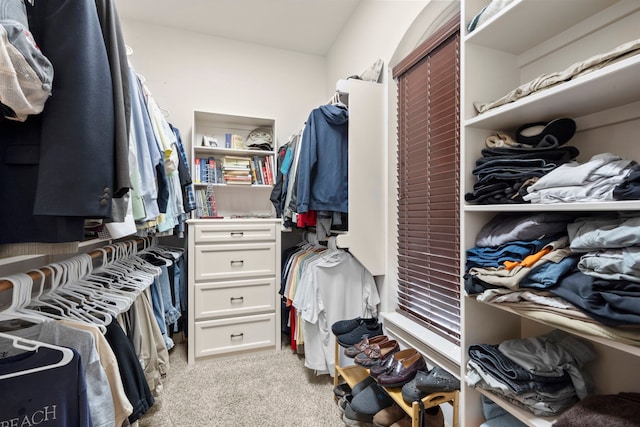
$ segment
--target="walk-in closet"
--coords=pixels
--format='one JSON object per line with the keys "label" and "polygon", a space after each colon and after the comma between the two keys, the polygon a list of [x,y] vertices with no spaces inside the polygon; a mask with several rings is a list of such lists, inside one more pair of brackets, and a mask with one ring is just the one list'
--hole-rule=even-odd
{"label": "walk-in closet", "polygon": [[629,0],[0,0],[0,403],[0,427],[537,427],[640,426],[640,327],[640,178],[640,154],[633,140],[640,135],[640,2]]}

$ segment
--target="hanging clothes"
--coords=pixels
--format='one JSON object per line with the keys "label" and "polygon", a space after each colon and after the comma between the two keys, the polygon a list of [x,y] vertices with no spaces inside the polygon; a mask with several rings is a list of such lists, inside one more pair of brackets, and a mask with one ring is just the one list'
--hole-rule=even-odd
{"label": "hanging clothes", "polygon": [[[115,413],[109,382],[97,352],[94,338],[91,333],[67,326],[54,321],[48,321],[31,327],[15,330],[10,334],[23,338],[71,348],[78,352],[80,356],[81,366],[86,382],[86,391],[93,427],[105,427],[114,425]],[[18,350],[8,346],[1,349],[3,355],[10,356],[19,354]]]}
{"label": "hanging clothes", "polygon": [[319,374],[328,374],[333,375],[335,367],[334,355],[335,347],[335,337],[331,332],[331,325],[340,320],[359,317],[367,318],[376,316],[380,299],[374,279],[370,272],[350,253],[335,246],[335,237],[330,238],[327,246],[320,245],[315,239],[315,234],[309,233],[304,236],[308,240],[286,251],[282,267],[282,280],[279,293],[283,296],[283,305],[289,310],[285,317],[290,321],[286,326],[290,329],[291,345],[293,349],[305,355],[305,366]]}
{"label": "hanging clothes", "polygon": [[[52,425],[61,425],[71,427],[92,427],[86,389],[86,383],[78,352],[72,349],[43,343],[11,340],[11,334],[0,334],[0,348],[10,351],[17,350],[21,353],[0,359],[0,398],[2,402],[0,409],[0,420],[7,425],[36,425],[45,421]],[[43,387],[44,383],[54,385],[56,387]]]}
{"label": "hanging clothes", "polygon": [[308,263],[300,279],[293,303],[300,315],[305,349],[305,366],[319,374],[333,374],[335,370],[335,336],[331,332],[331,325],[340,320],[360,317],[369,318],[377,316],[377,309],[380,299],[373,276],[368,272],[356,258],[344,250],[332,248],[323,252],[314,260]]}
{"label": "hanging clothes", "polygon": [[95,3],[109,61],[110,72],[112,81],[114,114],[114,165],[115,169],[112,207],[110,221],[119,222],[124,221],[129,201],[127,195],[132,186],[128,160],[129,150],[129,134],[131,106],[126,49],[114,0],[95,0]]}
{"label": "hanging clothes", "polygon": [[326,211],[348,212],[348,123],[349,113],[347,109],[334,105],[323,105],[310,112],[302,137],[297,175],[297,193],[296,212],[305,213],[311,210]]}
{"label": "hanging clothes", "polygon": [[[11,254],[65,252],[77,250],[77,241],[83,240],[84,218],[108,218],[111,214],[111,200],[114,187],[114,114],[112,81],[106,49],[94,1],[52,0],[26,4],[30,32],[43,53],[51,62],[55,72],[52,94],[41,114],[31,117],[23,123],[6,120],[0,122],[0,156],[5,160],[0,165],[0,194],[3,200],[11,200],[11,207],[0,211],[0,244],[15,244],[7,249]],[[50,246],[56,243],[61,244],[57,249]],[[39,249],[35,243],[46,243]]]}

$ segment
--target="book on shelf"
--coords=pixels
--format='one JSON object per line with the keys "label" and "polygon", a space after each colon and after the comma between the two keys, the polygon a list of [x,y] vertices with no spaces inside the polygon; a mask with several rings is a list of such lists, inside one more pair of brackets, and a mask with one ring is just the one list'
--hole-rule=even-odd
{"label": "book on shelf", "polygon": [[223,167],[244,167],[248,168],[250,163],[250,161],[248,157],[235,156],[223,156],[222,161]]}
{"label": "book on shelf", "polygon": [[250,168],[252,180],[254,184],[259,184],[255,167],[253,160],[253,158],[250,163]]}
{"label": "book on shelf", "polygon": [[200,183],[201,181],[201,162],[200,158],[196,158],[195,160],[194,158],[194,179],[195,183]]}
{"label": "book on shelf", "polygon": [[209,157],[208,160],[208,166],[207,171],[208,173],[207,178],[208,178],[207,182],[210,183],[219,183],[219,181],[216,161],[214,157]]}
{"label": "book on shelf", "polygon": [[231,181],[252,183],[252,179],[251,175],[225,175],[225,179],[227,182]]}
{"label": "book on shelf", "polygon": [[273,185],[274,181],[272,169],[271,158],[268,156],[266,156],[265,159],[267,173],[268,177],[267,182],[268,180],[268,185]]}
{"label": "book on shelf", "polygon": [[209,181],[208,166],[208,162],[206,158],[200,158],[199,161],[200,179],[199,183],[208,183]]}
{"label": "book on shelf", "polygon": [[257,180],[257,184],[264,185],[264,180],[262,172],[262,168],[261,164],[260,159],[258,156],[254,156],[252,160]]}
{"label": "book on shelf", "polygon": [[227,180],[226,183],[228,185],[252,185],[252,183],[251,181],[233,180]]}
{"label": "book on shelf", "polygon": [[228,133],[226,133],[225,136],[225,148],[236,149],[241,149],[245,148],[244,145],[244,137],[240,135]]}

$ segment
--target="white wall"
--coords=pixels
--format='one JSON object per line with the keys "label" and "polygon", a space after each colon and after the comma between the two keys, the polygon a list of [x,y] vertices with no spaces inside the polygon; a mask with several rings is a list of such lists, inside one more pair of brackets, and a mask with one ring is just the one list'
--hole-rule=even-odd
{"label": "white wall", "polygon": [[169,121],[180,130],[185,148],[189,153],[191,138],[192,117],[193,109],[233,114],[272,118],[276,120],[277,141],[280,145],[286,142],[289,136],[301,128],[310,111],[325,100],[325,59],[319,56],[309,55],[211,36],[198,33],[157,26],[137,21],[122,19],[122,29],[126,43],[134,50],[129,60],[136,72],[144,76],[146,84],[159,105],[170,112]]}
{"label": "white wall", "polygon": [[327,93],[331,94],[335,89],[335,82],[339,79],[354,75],[360,74],[378,59],[384,59],[384,74],[387,75],[388,65],[399,43],[414,20],[430,0],[364,0],[354,12],[346,26],[330,50],[327,56]]}

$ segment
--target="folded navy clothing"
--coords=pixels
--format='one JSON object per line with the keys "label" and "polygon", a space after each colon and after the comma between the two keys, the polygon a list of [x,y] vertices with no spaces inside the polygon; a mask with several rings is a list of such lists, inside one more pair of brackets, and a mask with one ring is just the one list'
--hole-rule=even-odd
{"label": "folded navy clothing", "polygon": [[465,291],[467,295],[475,295],[480,294],[489,289],[505,289],[502,287],[496,286],[488,283],[480,279],[477,276],[466,273],[463,277],[464,279],[464,285]]}
{"label": "folded navy clothing", "polygon": [[629,174],[624,180],[624,182],[615,187],[613,191],[613,196],[615,200],[640,200],[640,165],[637,164],[633,166],[632,170]]}
{"label": "folded navy clothing", "polygon": [[607,326],[640,325],[640,283],[631,282],[626,280],[608,280],[588,275],[576,270],[563,277],[556,286],[547,289],[550,293],[563,298],[573,304],[588,316]]}
{"label": "folded navy clothing", "polygon": [[514,160],[525,159],[541,159],[548,163],[553,163],[559,166],[576,158],[579,154],[579,150],[573,146],[567,146],[548,149],[539,149],[539,151],[532,151],[536,149],[527,150],[502,147],[484,148],[481,152],[482,157],[475,162],[477,166],[496,158],[510,159]]}
{"label": "folded navy clothing", "polygon": [[477,184],[481,185],[490,180],[495,181],[506,181],[510,182],[515,181],[519,181],[524,179],[537,178],[544,176],[557,167],[553,166],[538,168],[522,168],[520,169],[512,167],[507,167],[498,169],[493,167],[481,171],[477,174],[478,180]]}

